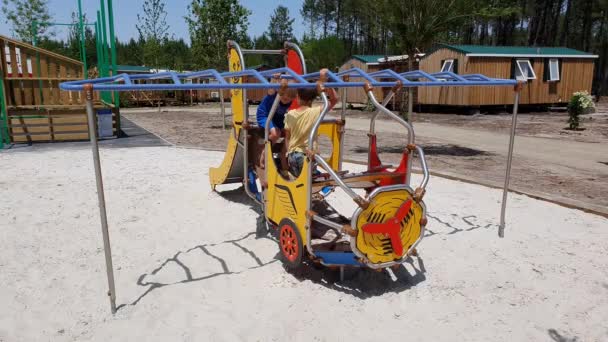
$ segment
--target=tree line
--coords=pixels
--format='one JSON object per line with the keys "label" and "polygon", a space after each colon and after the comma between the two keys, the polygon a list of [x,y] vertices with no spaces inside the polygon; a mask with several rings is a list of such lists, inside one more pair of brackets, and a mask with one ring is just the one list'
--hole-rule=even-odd
{"label": "tree line", "polygon": [[[268,28],[262,35],[252,36],[248,35],[250,11],[235,0],[193,0],[188,7],[188,15],[184,18],[189,28],[190,44],[169,34],[171,28],[166,22],[165,0],[145,0],[138,16],[138,37],[116,43],[119,64],[141,65],[178,70],[188,70],[204,68],[225,69],[226,40],[235,39],[243,48],[280,49],[283,41],[290,40],[299,43],[306,57],[309,69],[314,70],[322,67],[337,68],[352,54],[407,55],[428,51],[437,43],[530,46],[564,46],[600,55],[595,68],[594,92],[608,93],[608,0],[304,0],[300,12],[306,32],[299,42],[293,34],[294,19],[286,7],[279,5],[268,19]],[[31,40],[30,20],[49,21],[48,0],[3,0],[3,12],[17,37],[26,41]],[[74,58],[79,58],[79,33],[77,28],[72,28],[65,41],[53,38],[48,28],[41,24],[38,34],[41,46]],[[262,64],[277,66],[281,64],[280,58],[273,56],[247,56],[247,66]],[[87,57],[91,65],[96,63],[95,38],[92,30],[87,26],[86,35]]]}

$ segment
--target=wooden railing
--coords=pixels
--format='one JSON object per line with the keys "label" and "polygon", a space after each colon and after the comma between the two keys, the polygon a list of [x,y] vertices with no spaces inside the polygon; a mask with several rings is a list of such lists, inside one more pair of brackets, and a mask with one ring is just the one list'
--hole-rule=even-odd
{"label": "wooden railing", "polygon": [[[78,80],[83,78],[83,64],[79,61],[0,35],[0,99],[2,106],[0,114],[0,149],[3,143],[9,143],[45,141],[78,140],[88,139],[87,119],[83,94],[75,91],[70,92],[60,90],[59,83],[70,80]],[[119,109],[113,108],[114,133],[118,132]],[[96,93],[95,109],[114,107],[100,102]]]}
{"label": "wooden railing", "polygon": [[59,107],[84,106],[82,94],[75,92],[64,92],[59,89],[59,83],[69,80],[83,79],[83,64],[79,61],[21,42],[0,35],[0,46],[2,50],[0,68],[2,80],[4,85],[5,101],[7,108],[48,108]]}

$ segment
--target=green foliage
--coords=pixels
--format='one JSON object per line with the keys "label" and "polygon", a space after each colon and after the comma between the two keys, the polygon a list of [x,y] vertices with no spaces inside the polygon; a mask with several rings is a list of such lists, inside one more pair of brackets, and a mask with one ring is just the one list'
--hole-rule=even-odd
{"label": "green foliage", "polygon": [[290,18],[288,8],[284,6],[279,5],[271,16],[266,34],[270,41],[270,46],[275,49],[282,48],[284,42],[290,40],[294,40],[293,31],[293,23],[295,19]]}
{"label": "green foliage", "polygon": [[417,51],[424,51],[428,50],[441,34],[447,31],[460,20],[466,17],[467,8],[465,0],[384,0],[382,3],[382,9],[386,23],[392,34],[396,48],[400,51],[410,56],[410,61],[412,61]]}
{"label": "green foliage", "polygon": [[[81,39],[81,31],[79,25],[74,25],[69,28],[67,42],[66,40],[65,47],[66,51],[65,55],[72,58],[80,60],[82,59],[80,55]],[[85,25],[85,44],[86,56],[88,64],[92,66],[97,64],[96,45],[93,31],[91,27]],[[79,17],[76,12],[72,12],[71,19],[72,17],[72,24],[79,24]],[[87,25],[88,21],[85,14],[83,17],[83,23]]]}
{"label": "green foliage", "polygon": [[16,38],[32,44],[32,25],[35,20],[37,23],[37,30],[36,35],[38,39],[42,40],[50,38],[51,34],[48,30],[48,23],[51,18],[48,8],[48,0],[2,0],[2,12],[5,14],[7,23],[11,24],[13,33]]}
{"label": "green foliage", "polygon": [[146,65],[158,68],[161,66],[162,55],[167,52],[163,48],[163,44],[167,42],[168,38],[168,33],[169,27],[166,22],[167,13],[165,9],[165,3],[161,0],[145,0],[142,7],[144,16],[137,15],[139,24],[135,24],[137,29],[144,42],[142,51],[143,53],[143,60]]}
{"label": "green foliage", "polygon": [[251,12],[244,7],[236,0],[193,0],[188,7],[190,15],[185,18],[188,24],[192,46],[192,54],[197,57],[194,63],[197,68],[207,68],[226,69],[226,41],[231,39],[240,42],[248,40],[247,31],[249,22],[248,18]]}
{"label": "green foliage", "polygon": [[569,119],[568,118],[569,129],[574,130],[579,130],[580,120],[579,115],[585,113],[585,112],[594,108],[594,104],[592,99],[588,92],[584,91],[579,92],[575,92],[568,103],[568,107]]}
{"label": "green foliage", "polygon": [[318,70],[322,68],[327,68],[335,72],[348,57],[348,53],[344,47],[343,43],[337,36],[328,36],[327,38],[315,39],[308,39],[303,42],[301,48],[305,57],[307,66],[307,70]]}
{"label": "green foliage", "polygon": [[118,64],[123,65],[144,65],[143,54],[143,48],[144,42],[142,36],[137,40],[132,38],[127,42],[121,42],[117,39],[115,46],[116,46],[117,60]]}

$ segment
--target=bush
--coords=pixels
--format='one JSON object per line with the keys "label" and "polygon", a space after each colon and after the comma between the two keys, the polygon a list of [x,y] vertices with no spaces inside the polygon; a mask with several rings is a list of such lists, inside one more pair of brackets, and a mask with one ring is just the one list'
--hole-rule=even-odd
{"label": "bush", "polygon": [[592,98],[587,91],[581,91],[579,92],[575,92],[568,103],[568,107],[569,119],[568,118],[569,129],[574,130],[579,129],[580,120],[579,115],[595,107]]}

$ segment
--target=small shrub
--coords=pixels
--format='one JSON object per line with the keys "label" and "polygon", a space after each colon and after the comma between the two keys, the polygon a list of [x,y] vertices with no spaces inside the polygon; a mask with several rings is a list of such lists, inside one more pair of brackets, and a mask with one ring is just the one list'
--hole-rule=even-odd
{"label": "small shrub", "polygon": [[588,92],[584,91],[579,92],[575,92],[568,103],[568,107],[569,119],[568,118],[569,129],[574,130],[579,129],[580,122],[579,115],[595,107],[592,98]]}

